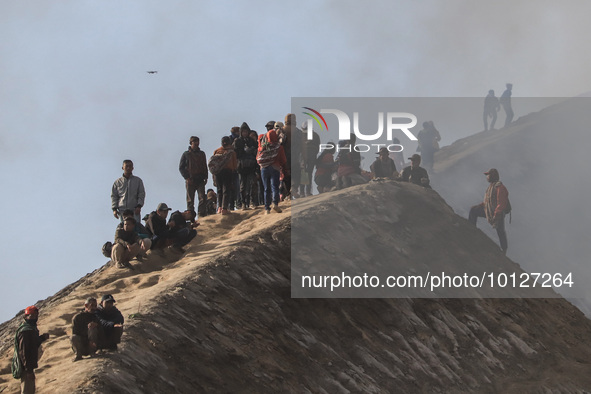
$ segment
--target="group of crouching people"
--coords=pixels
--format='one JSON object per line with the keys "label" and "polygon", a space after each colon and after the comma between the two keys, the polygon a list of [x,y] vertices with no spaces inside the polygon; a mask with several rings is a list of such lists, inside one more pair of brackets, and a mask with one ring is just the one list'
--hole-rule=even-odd
{"label": "group of crouching people", "polygon": [[[120,311],[114,306],[115,300],[112,295],[106,294],[102,296],[100,304],[92,297],[86,299],[83,309],[73,317],[71,343],[72,349],[75,354],[74,362],[80,360],[85,356],[92,356],[98,351],[116,351],[123,332],[124,318]],[[21,393],[32,394],[36,392],[36,379],[35,370],[38,366],[38,361],[42,354],[41,344],[50,338],[48,333],[40,334],[37,325],[40,310],[33,304],[24,310],[24,320],[15,333],[14,348],[14,353],[11,365],[11,370],[13,377],[21,380]]]}
{"label": "group of crouching people", "polygon": [[145,226],[136,220],[133,211],[125,210],[122,214],[122,221],[117,227],[114,241],[109,254],[108,243],[104,247],[104,254],[110,257],[117,268],[132,268],[129,262],[134,258],[141,261],[149,249],[160,250],[167,248],[182,252],[182,247],[190,242],[198,234],[195,229],[198,225],[195,219],[195,212],[190,210],[173,212],[167,223],[166,219],[171,209],[164,203],[160,203],[156,210],[145,217]]}
{"label": "group of crouching people", "polygon": [[115,300],[112,295],[108,294],[103,296],[99,306],[96,299],[92,297],[86,299],[83,310],[74,316],[72,322],[72,332],[71,343],[75,356],[74,361],[80,360],[85,356],[93,355],[98,350],[117,350],[117,344],[120,343],[123,330],[124,318],[120,311],[114,306]]}

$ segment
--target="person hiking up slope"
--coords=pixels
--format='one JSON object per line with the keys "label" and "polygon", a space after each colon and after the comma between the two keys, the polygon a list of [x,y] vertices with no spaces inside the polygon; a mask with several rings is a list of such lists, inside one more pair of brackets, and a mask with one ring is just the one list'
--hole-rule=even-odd
{"label": "person hiking up slope", "polygon": [[488,123],[488,117],[492,118],[490,126],[490,129],[493,130],[497,119],[497,113],[500,108],[499,99],[495,95],[494,90],[489,90],[488,94],[485,99],[484,104],[483,114],[484,130],[487,131],[489,130]]}
{"label": "person hiking up slope", "polygon": [[476,227],[477,217],[486,217],[487,221],[496,229],[499,239],[502,251],[506,254],[508,246],[504,220],[505,214],[510,206],[508,196],[508,191],[504,185],[499,180],[499,173],[497,169],[493,168],[484,173],[487,177],[489,184],[485,194],[484,201],[477,205],[471,207],[468,220]]}

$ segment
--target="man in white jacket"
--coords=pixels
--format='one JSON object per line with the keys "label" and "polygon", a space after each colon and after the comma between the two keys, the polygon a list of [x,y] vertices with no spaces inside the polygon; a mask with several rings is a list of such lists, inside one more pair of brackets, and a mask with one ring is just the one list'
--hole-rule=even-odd
{"label": "man in white jacket", "polygon": [[134,168],[132,160],[123,160],[123,175],[114,182],[111,194],[113,216],[119,219],[124,209],[130,209],[134,211],[134,217],[138,223],[141,222],[141,209],[144,205],[145,193],[143,182],[139,177],[133,175],[132,172]]}

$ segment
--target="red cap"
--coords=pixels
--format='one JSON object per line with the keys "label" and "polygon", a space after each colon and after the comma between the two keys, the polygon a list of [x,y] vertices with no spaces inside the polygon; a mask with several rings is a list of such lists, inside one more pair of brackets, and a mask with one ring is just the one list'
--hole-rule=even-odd
{"label": "red cap", "polygon": [[34,306],[30,306],[25,309],[25,315],[38,314],[39,312],[38,308],[37,307],[33,305]]}

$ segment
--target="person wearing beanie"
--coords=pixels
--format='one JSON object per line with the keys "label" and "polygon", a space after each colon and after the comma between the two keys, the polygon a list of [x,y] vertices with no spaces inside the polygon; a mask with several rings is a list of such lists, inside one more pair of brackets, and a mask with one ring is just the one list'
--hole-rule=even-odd
{"label": "person wearing beanie", "polygon": [[35,375],[34,369],[38,368],[38,361],[40,353],[40,347],[43,342],[49,338],[49,334],[40,335],[37,325],[39,314],[39,309],[35,306],[30,306],[25,309],[24,316],[24,321],[17,329],[14,342],[15,343],[14,352],[11,368],[12,369],[13,377],[21,379],[21,393],[31,394],[36,392]]}

